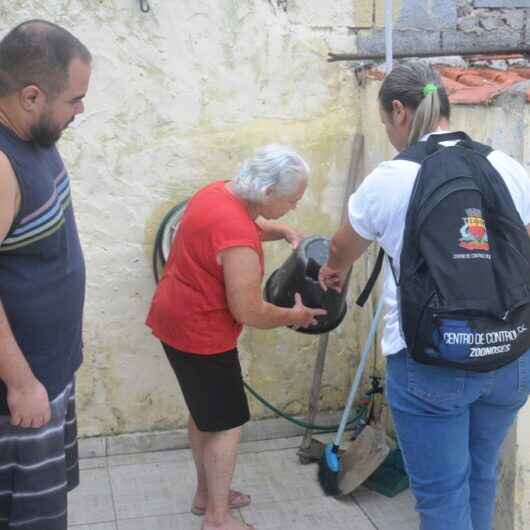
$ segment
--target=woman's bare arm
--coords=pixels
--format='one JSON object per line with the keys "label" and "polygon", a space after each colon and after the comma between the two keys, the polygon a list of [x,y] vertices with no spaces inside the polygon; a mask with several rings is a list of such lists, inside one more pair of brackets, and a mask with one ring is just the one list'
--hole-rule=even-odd
{"label": "woman's bare arm", "polygon": [[316,316],[327,314],[325,310],[305,307],[299,295],[294,306],[290,308],[278,307],[263,300],[261,290],[260,260],[257,253],[249,247],[234,247],[220,253],[220,257],[223,268],[228,305],[233,316],[241,324],[262,329],[269,329],[282,326],[290,326],[305,327],[317,323]]}

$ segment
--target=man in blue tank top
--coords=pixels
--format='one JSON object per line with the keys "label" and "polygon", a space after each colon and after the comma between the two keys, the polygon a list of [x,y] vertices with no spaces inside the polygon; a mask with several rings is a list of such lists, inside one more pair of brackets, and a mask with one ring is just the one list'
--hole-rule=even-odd
{"label": "man in blue tank top", "polygon": [[0,530],[67,530],[67,492],[79,483],[77,453],[74,390],[74,374],[82,360],[82,320],[85,286],[85,267],[71,202],[69,176],[55,145],[63,130],[84,110],[83,100],[88,88],[91,71],[91,55],[85,46],[65,29],[46,21],[32,20],[15,27],[0,42]]}

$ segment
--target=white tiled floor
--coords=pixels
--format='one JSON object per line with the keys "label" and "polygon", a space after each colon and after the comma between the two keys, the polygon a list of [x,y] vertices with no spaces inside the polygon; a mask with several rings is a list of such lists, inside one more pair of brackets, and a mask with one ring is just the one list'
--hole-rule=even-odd
{"label": "white tiled floor", "polygon": [[[242,520],[256,525],[257,530],[410,530],[418,527],[411,494],[407,491],[391,499],[362,488],[353,496],[338,500],[323,495],[316,479],[316,465],[301,466],[295,452],[300,442],[299,438],[285,439],[241,444],[233,486],[253,496],[252,505],[237,512]],[[81,459],[81,485],[69,495],[69,529],[74,530],[200,530],[201,519],[189,513],[194,486],[193,465],[189,449],[99,458]]]}

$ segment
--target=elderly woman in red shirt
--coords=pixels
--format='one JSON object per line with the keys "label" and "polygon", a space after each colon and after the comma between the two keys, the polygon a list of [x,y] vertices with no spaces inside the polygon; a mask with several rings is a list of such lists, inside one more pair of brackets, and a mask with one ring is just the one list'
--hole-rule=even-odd
{"label": "elderly woman in red shirt", "polygon": [[305,327],[316,323],[316,317],[325,314],[324,310],[305,307],[300,296],[296,295],[293,308],[282,308],[263,301],[260,287],[265,267],[261,241],[285,239],[295,247],[300,237],[298,232],[287,225],[273,222],[295,208],[305,192],[309,171],[307,163],[289,147],[270,145],[256,151],[254,158],[246,162],[237,177],[230,181],[216,181],[199,190],[188,204],[176,234],[164,273],[153,298],[147,321],[154,335],[160,340],[177,378],[190,413],[188,432],[197,472],[197,488],[192,505],[192,513],[205,516],[202,529],[241,530],[251,528],[232,516],[229,509],[248,505],[251,498],[247,495],[230,489],[242,425],[250,419],[237,351],[237,339],[244,325],[264,329],[286,326]]}

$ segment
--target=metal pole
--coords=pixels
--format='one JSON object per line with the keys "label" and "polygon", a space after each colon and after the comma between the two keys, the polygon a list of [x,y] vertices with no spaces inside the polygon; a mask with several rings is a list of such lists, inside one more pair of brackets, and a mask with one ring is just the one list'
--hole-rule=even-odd
{"label": "metal pole", "polygon": [[392,0],[386,0],[385,9],[385,56],[386,64],[385,68],[387,75],[391,72],[393,64],[393,45],[392,41],[393,35],[393,17]]}
{"label": "metal pole", "polygon": [[[525,48],[521,47],[517,48],[493,49],[487,50],[477,49],[473,49],[434,51],[420,51],[400,52],[392,54],[394,59],[407,58],[418,58],[441,57],[460,56],[464,57],[482,55],[508,55],[519,54],[523,56],[530,54],[530,46]],[[328,62],[345,61],[361,61],[365,60],[376,61],[386,58],[384,53],[361,53],[349,54],[328,52]]]}
{"label": "metal pole", "polygon": [[[313,379],[309,398],[307,422],[313,425],[318,413],[318,407],[322,378],[326,356],[329,337],[329,332],[320,336],[319,341],[318,352],[314,368]],[[299,458],[301,463],[306,464],[311,461],[311,454],[312,430],[308,427],[304,434],[299,451]]]}
{"label": "metal pole", "polygon": [[334,443],[336,446],[340,446],[341,439],[346,427],[350,414],[351,409],[358,389],[360,385],[362,377],[369,354],[374,344],[374,338],[376,334],[380,318],[384,305],[384,298],[380,297],[375,314],[373,318],[365,344],[362,351],[359,364],[353,380],[339,427],[335,437]]}
{"label": "metal pole", "polygon": [[[321,386],[329,338],[329,333],[323,333],[319,339],[318,352],[315,362],[308,406],[308,415],[307,422],[313,425],[318,414],[318,410]],[[352,152],[346,185],[341,217],[341,225],[347,218],[347,212],[348,200],[356,185],[360,176],[359,174],[361,166],[364,144],[364,136],[360,134],[356,134],[353,139]],[[299,459],[302,464],[307,464],[312,460],[319,459],[323,448],[323,444],[313,439],[312,435],[313,433],[312,429],[307,428],[304,434],[298,453]]]}

